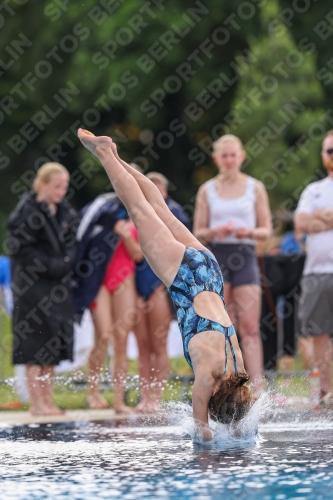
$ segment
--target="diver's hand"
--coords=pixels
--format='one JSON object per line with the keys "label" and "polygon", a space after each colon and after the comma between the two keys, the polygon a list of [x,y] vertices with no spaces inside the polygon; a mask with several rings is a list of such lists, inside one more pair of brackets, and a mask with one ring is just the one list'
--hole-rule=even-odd
{"label": "diver's hand", "polygon": [[241,429],[240,428],[236,428],[234,431],[235,436],[238,437],[242,437],[243,435],[243,433]]}
{"label": "diver's hand", "polygon": [[195,434],[198,442],[204,442],[211,441],[213,437],[213,435],[212,431],[209,426],[209,424],[197,419],[195,419]]}
{"label": "diver's hand", "polygon": [[206,442],[209,441],[211,441],[213,436],[212,433],[212,432],[209,428],[205,427],[206,428],[202,428],[202,440]]}

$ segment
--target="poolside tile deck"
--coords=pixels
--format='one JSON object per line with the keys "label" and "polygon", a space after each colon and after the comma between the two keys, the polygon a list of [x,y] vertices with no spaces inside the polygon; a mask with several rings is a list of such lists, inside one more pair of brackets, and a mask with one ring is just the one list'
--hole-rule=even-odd
{"label": "poolside tile deck", "polygon": [[[117,419],[121,420],[125,418],[132,418],[132,416],[121,414],[116,414],[113,409],[95,410],[84,409],[80,410],[67,410],[64,415],[50,416],[32,416],[29,412],[23,411],[4,411],[0,412],[0,424],[12,424],[23,425],[35,423],[44,423],[67,422],[72,421],[103,420]],[[133,414],[134,419],[139,415]]]}

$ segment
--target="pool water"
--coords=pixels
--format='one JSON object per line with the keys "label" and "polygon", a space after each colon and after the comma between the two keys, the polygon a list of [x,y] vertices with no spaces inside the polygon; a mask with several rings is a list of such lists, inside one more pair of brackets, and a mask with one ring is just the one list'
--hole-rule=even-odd
{"label": "pool water", "polygon": [[5,500],[58,499],[84,500],[109,498],[134,499],[247,499],[277,499],[333,499],[333,425],[330,421],[290,423],[267,423],[259,425],[259,433],[255,438],[247,440],[240,438],[218,444],[205,446],[194,443],[184,428],[151,420],[135,419],[130,421],[82,422],[63,424],[35,424],[24,426],[4,426],[0,428],[1,467],[0,472],[0,498]]}

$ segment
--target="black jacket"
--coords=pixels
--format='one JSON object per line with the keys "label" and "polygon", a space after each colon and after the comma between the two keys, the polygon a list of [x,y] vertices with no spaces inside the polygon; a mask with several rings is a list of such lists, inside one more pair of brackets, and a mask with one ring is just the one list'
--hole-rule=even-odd
{"label": "black jacket", "polygon": [[71,282],[71,270],[76,254],[76,229],[79,222],[75,211],[64,199],[57,207],[57,213],[52,216],[46,203],[37,203],[35,194],[29,193],[20,202],[8,219],[9,238],[8,243],[12,267],[12,286],[14,302],[13,321],[13,364],[57,365],[64,359],[72,359],[73,351],[73,312]]}

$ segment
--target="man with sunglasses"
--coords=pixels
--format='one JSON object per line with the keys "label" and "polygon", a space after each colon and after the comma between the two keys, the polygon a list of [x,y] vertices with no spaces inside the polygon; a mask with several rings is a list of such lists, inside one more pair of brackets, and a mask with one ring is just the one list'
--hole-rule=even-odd
{"label": "man with sunglasses", "polygon": [[323,141],[321,155],[323,164],[328,174],[326,178],[314,182],[307,186],[301,195],[295,215],[295,230],[307,234],[307,253],[301,286],[302,290],[299,313],[301,322],[301,327],[303,335],[312,337],[314,349],[314,365],[319,369],[321,390],[320,397],[320,404],[325,407],[333,407],[332,376],[332,358],[333,312],[333,130],[329,130]]}

